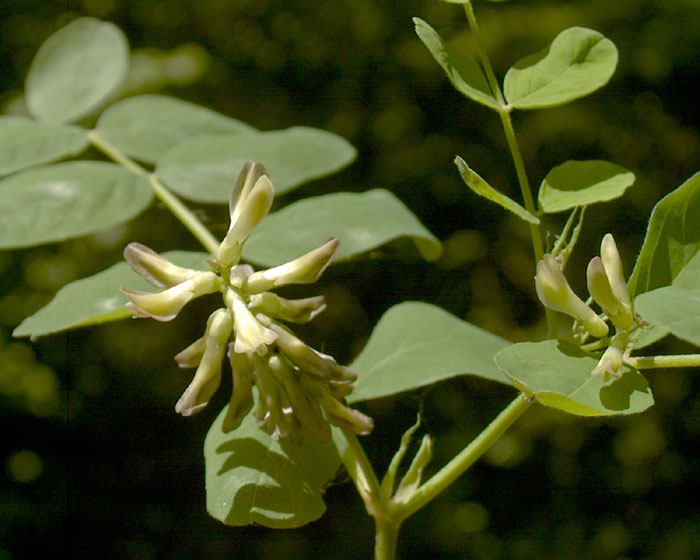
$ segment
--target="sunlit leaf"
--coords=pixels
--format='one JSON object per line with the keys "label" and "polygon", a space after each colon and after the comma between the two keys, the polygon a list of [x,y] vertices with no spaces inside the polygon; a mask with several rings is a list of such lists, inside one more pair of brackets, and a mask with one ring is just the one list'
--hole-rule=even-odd
{"label": "sunlit leaf", "polygon": [[671,285],[687,265],[697,262],[696,257],[700,251],[700,212],[700,173],[693,176],[675,190],[660,200],[653,209],[643,245],[628,284],[632,297],[656,288]]}
{"label": "sunlit leaf", "polygon": [[159,95],[141,95],[122,100],[108,107],[99,118],[96,129],[100,136],[126,154],[143,161],[154,163],[170,149],[180,143],[202,134],[231,134],[254,131],[252,127],[203,107],[177,99]]}
{"label": "sunlit leaf", "polygon": [[498,352],[494,358],[497,365],[521,391],[536,398],[542,404],[579,416],[594,416],[639,413],[653,405],[653,397],[646,380],[639,372],[628,366],[624,366],[624,372],[621,378],[604,381],[601,375],[590,375],[597,365],[598,358],[584,352],[574,345],[561,341],[549,340],[543,342],[514,344]]}
{"label": "sunlit leaf", "polygon": [[515,214],[522,219],[533,224],[539,224],[540,220],[525,209],[521,205],[495,189],[473,170],[469,166],[461,157],[457,156],[455,162],[462,178],[467,186],[475,193],[499,205]]}
{"label": "sunlit leaf", "polygon": [[177,193],[190,199],[205,202],[228,202],[233,183],[243,164],[249,160],[263,162],[274,185],[276,193],[280,194],[311,180],[328,175],[348,165],[356,156],[356,150],[343,138],[322,130],[304,127],[293,127],[285,130],[219,135],[201,135],[179,144],[157,161],[157,173]]}
{"label": "sunlit leaf", "polygon": [[441,254],[441,244],[391,192],[381,189],[376,189],[362,193],[337,193],[304,199],[289,205],[270,215],[257,227],[244,247],[243,253],[244,259],[266,266],[277,265],[297,257],[319,246],[333,236],[339,237],[340,245],[335,260],[342,260],[368,251],[401,237],[411,237],[424,258],[435,261]]}
{"label": "sunlit leaf", "polygon": [[[61,288],[50,303],[23,321],[12,334],[17,337],[26,336],[38,337],[70,329],[83,327],[128,318],[132,314],[125,309],[126,298],[119,290],[124,286],[143,291],[156,291],[153,287],[133,271],[126,262],[121,262],[105,270],[92,276],[72,282]],[[178,251],[162,253],[164,257],[181,266],[197,269],[207,270],[208,266],[205,262],[209,254]]]}
{"label": "sunlit leaf", "polygon": [[152,200],[152,191],[148,182],[145,178],[116,165],[102,162],[70,162],[23,171],[0,181],[0,248],[18,248],[59,241],[103,230],[128,220],[146,208]]}
{"label": "sunlit leaf", "polygon": [[204,447],[207,511],[216,519],[228,525],[237,526],[256,524],[274,528],[295,528],[317,519],[326,511],[322,490],[335,473],[341,462],[335,444],[318,445],[307,437],[302,445],[296,446],[282,440],[276,441],[257,427],[254,411],[247,415],[239,429],[227,434],[223,432],[222,425],[226,412],[226,407],[212,425],[205,440]]}
{"label": "sunlit leaf", "polygon": [[696,345],[700,347],[700,291],[692,291],[676,286],[667,286],[644,293],[635,299],[635,311],[644,319],[655,326],[660,327],[670,332],[679,338]]}
{"label": "sunlit leaf", "polygon": [[32,62],[26,82],[26,101],[30,113],[43,121],[71,122],[89,114],[96,109],[112,95],[126,74],[129,60],[128,44],[122,31],[113,24],[90,18],[80,18],[56,32],[43,43]]}
{"label": "sunlit leaf", "polygon": [[29,167],[57,160],[64,157],[78,154],[87,147],[88,141],[84,130],[77,127],[55,123],[43,123],[22,117],[10,116],[0,116],[0,176],[7,175]]}
{"label": "sunlit leaf", "polygon": [[427,23],[419,18],[413,18],[416,32],[437,62],[441,66],[456,89],[471,99],[494,109],[501,108],[493,95],[480,66],[472,59],[461,54],[444,41],[434,29]]}
{"label": "sunlit leaf", "polygon": [[350,367],[359,373],[356,388],[348,398],[349,403],[382,397],[425,386],[460,375],[471,374],[501,383],[507,383],[507,379],[493,363],[493,355],[510,344],[499,337],[461,320],[438,307],[420,302],[406,302],[390,308],[377,324],[366,346]]}
{"label": "sunlit leaf", "polygon": [[601,160],[575,161],[570,160],[552,169],[547,175],[540,186],[539,195],[539,204],[543,211],[549,213],[561,212],[576,207],[612,200],[621,196],[635,181],[634,174],[621,166]]}
{"label": "sunlit leaf", "polygon": [[572,27],[561,32],[547,49],[526,57],[515,64],[506,74],[504,84],[504,94],[509,104],[518,109],[533,109],[549,107],[563,104],[589,94],[606,84],[612,75],[617,64],[618,54],[614,43],[596,31],[579,27]]}

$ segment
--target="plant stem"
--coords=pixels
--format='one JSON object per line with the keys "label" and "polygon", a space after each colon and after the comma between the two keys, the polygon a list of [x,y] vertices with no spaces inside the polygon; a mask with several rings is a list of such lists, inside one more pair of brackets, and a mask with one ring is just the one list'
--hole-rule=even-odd
{"label": "plant stem", "polygon": [[148,180],[155,195],[192,234],[210,254],[216,254],[219,244],[217,240],[206,228],[190,209],[185,206],[179,199],[162,184],[156,174],[149,172],[134,161],[116,147],[100,136],[94,129],[86,133],[92,145],[114,161],[130,171],[144,177]]}
{"label": "plant stem", "polygon": [[348,430],[343,429],[343,433],[348,445],[346,452],[342,455],[342,460],[348,472],[363,500],[369,514],[375,517],[378,512],[380,495],[380,484],[369,460],[356,435]]}
{"label": "plant stem", "polygon": [[393,522],[393,520],[383,520],[380,518],[375,518],[376,526],[375,555],[375,560],[392,560],[395,558],[400,522]]}
{"label": "plant stem", "polygon": [[533,400],[521,393],[466,447],[438,472],[422,484],[407,501],[395,505],[395,512],[403,519],[420,509],[450,485],[479,459],[491,446],[532,404]]}
{"label": "plant stem", "polygon": [[624,359],[626,363],[637,369],[665,368],[684,367],[700,367],[700,354],[686,354],[684,355],[643,356],[637,357],[628,357]]}

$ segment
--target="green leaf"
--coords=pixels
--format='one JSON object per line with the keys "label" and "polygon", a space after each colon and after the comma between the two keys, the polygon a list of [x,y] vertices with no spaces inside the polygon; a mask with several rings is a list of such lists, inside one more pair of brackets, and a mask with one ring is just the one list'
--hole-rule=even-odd
{"label": "green leaf", "polygon": [[675,190],[664,197],[656,204],[652,212],[645,239],[634,269],[628,283],[630,293],[633,297],[656,288],[671,285],[687,265],[700,262],[696,259],[700,249],[700,210],[700,173],[697,173]]}
{"label": "green leaf", "polygon": [[221,135],[201,135],[179,144],[164,155],[157,163],[157,173],[176,193],[193,200],[212,203],[228,202],[233,183],[243,164],[250,160],[264,163],[278,195],[308,181],[328,175],[349,164],[356,156],[356,150],[343,138],[322,130],[304,127],[294,127],[284,130]]}
{"label": "green leaf", "polygon": [[379,321],[364,349],[350,367],[359,373],[355,389],[347,400],[353,402],[378,398],[425,386],[460,375],[471,374],[502,383],[508,382],[492,361],[494,354],[510,344],[499,337],[461,320],[440,308],[421,302],[405,302],[389,309]]}
{"label": "green leaf", "polygon": [[475,193],[499,205],[515,214],[525,221],[535,224],[539,224],[540,220],[515,201],[495,189],[473,170],[468,165],[461,157],[457,156],[455,162],[462,178],[467,186]]}
{"label": "green leaf", "polygon": [[201,134],[234,134],[240,132],[250,132],[255,129],[246,124],[197,105],[161,95],[142,95],[125,99],[110,106],[102,114],[97,123],[96,129],[99,135],[123,152],[142,161],[154,163],[177,144]]}
{"label": "green leaf", "polygon": [[413,18],[416,32],[421,40],[447,75],[453,85],[457,90],[471,99],[499,111],[500,105],[494,97],[479,64],[472,59],[461,54],[444,41],[434,29],[427,23],[419,18]]}
{"label": "green leaf", "polygon": [[113,94],[126,74],[129,60],[129,51],[127,41],[123,33],[113,24],[90,18],[79,18],[50,36],[39,49],[31,65],[26,83],[26,103],[31,114],[41,120],[60,122],[72,122],[93,112]]}
{"label": "green leaf", "polygon": [[132,218],[146,208],[152,200],[152,191],[147,179],[115,165],[102,162],[68,162],[24,171],[0,181],[0,248],[19,248],[59,241],[104,230]]}
{"label": "green leaf", "polygon": [[514,344],[495,354],[494,361],[522,392],[536,398],[541,404],[580,416],[594,416],[639,413],[654,405],[653,397],[646,380],[639,372],[628,366],[624,366],[623,378],[605,382],[600,375],[591,375],[598,362],[598,358],[584,352],[574,345],[562,341],[548,340],[543,342]]}
{"label": "green leaf", "polygon": [[547,175],[541,184],[538,197],[540,206],[544,212],[555,213],[590,204],[609,201],[619,197],[634,183],[635,177],[633,173],[622,167],[607,161],[599,160],[577,161],[570,160],[552,169]]}
{"label": "green leaf", "polygon": [[[50,303],[23,321],[13,332],[14,337],[28,336],[37,337],[77,328],[128,318],[132,314],[125,309],[126,298],[119,290],[124,286],[143,291],[154,291],[153,287],[131,269],[126,262],[120,262],[105,270],[92,276],[70,283],[60,289]],[[197,269],[208,269],[205,260],[211,256],[207,254],[180,251],[164,252],[162,256],[181,266]]]}
{"label": "green leaf", "polygon": [[299,527],[317,519],[324,513],[323,488],[336,472],[341,461],[334,444],[319,445],[308,438],[298,447],[283,440],[276,441],[257,427],[255,413],[251,411],[238,429],[229,434],[223,433],[222,426],[226,411],[226,407],[212,425],[205,439],[204,448],[207,510],[214,518],[228,525],[237,526],[256,524],[279,529]]}
{"label": "green leaf", "polygon": [[439,258],[442,250],[441,244],[391,192],[381,189],[376,189],[362,193],[337,193],[304,199],[289,205],[268,216],[254,231],[243,248],[244,259],[266,266],[282,264],[316,248],[333,236],[338,237],[341,243],[335,261],[346,259],[368,251],[398,238],[406,236],[411,237],[424,258],[431,261]]}
{"label": "green leaf", "polygon": [[700,291],[692,291],[676,286],[667,286],[644,293],[635,299],[635,311],[644,319],[653,325],[670,332],[679,338],[700,347]]}
{"label": "green leaf", "polygon": [[77,127],[60,124],[37,122],[23,117],[9,116],[0,116],[0,177],[32,166],[50,162],[66,156],[76,155],[84,150],[88,144],[87,136],[84,130]]}
{"label": "green leaf", "polygon": [[536,109],[561,105],[591,93],[606,84],[612,75],[617,64],[618,54],[614,43],[596,31],[578,27],[572,27],[561,32],[547,49],[526,57],[515,64],[506,74],[504,84],[504,94],[509,104],[518,109]]}

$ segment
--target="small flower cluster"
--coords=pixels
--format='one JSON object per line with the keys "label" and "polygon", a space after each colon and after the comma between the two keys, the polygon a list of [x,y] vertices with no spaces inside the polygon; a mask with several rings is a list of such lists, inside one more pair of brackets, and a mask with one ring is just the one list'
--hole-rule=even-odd
{"label": "small flower cluster", "polygon": [[275,192],[262,164],[247,162],[235,182],[229,205],[231,224],[214,260],[209,261],[212,270],[199,271],[177,266],[144,245],[130,242],[123,254],[131,267],[153,285],[164,290],[155,294],[122,288],[129,301],[127,307],[135,317],[147,317],[162,321],[171,321],[188,302],[202,295],[221,292],[224,305],[209,316],[204,335],[174,357],[182,368],[197,368],[193,379],[176,404],[176,411],[186,417],[204,408],[220,384],[222,361],[228,356],[233,376],[233,390],[223,427],[226,432],[236,429],[254,405],[252,386],[256,384],[259,394],[256,411],[257,424],[275,439],[286,438],[293,442],[301,442],[304,431],[318,442],[328,442],[331,437],[330,423],[360,434],[368,434],[374,428],[372,419],[346,405],[343,399],[353,391],[356,373],[298,339],[282,322],[307,323],[326,308],[323,296],[294,300],[283,298],[269,291],[282,285],[312,283],[319,278],[331,261],[340,242],[334,237],[320,247],[286,264],[257,272],[249,265],[239,263],[243,246],[252,231],[268,213]]}
{"label": "small flower cluster", "polygon": [[600,255],[591,259],[587,268],[587,284],[590,295],[603,311],[604,317],[600,316],[574,293],[564,275],[556,257],[547,253],[537,264],[535,282],[537,294],[542,303],[549,308],[573,317],[591,335],[598,338],[608,337],[609,329],[605,319],[610,320],[615,328],[615,334],[609,339],[609,343],[596,368],[592,371],[593,375],[601,374],[606,381],[612,376],[618,378],[622,376],[623,358],[628,346],[630,334],[638,325],[629,294],[618,249],[612,235],[606,233],[601,243]]}

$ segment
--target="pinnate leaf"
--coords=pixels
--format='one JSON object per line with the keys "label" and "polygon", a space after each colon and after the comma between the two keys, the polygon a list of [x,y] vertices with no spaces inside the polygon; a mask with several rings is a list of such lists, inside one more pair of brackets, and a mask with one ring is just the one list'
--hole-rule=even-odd
{"label": "pinnate leaf", "polygon": [[475,193],[499,205],[515,214],[523,220],[533,224],[539,224],[540,220],[528,211],[518,203],[496,190],[472,169],[468,165],[461,157],[457,156],[455,162],[462,178],[467,186]]}
{"label": "pinnate leaf", "polygon": [[268,216],[254,231],[244,247],[243,253],[244,259],[266,266],[277,265],[295,258],[319,246],[333,236],[340,238],[340,246],[335,257],[336,261],[350,258],[402,237],[411,237],[424,258],[431,260],[439,259],[442,249],[441,244],[391,192],[381,189],[376,189],[363,193],[337,193],[304,199],[291,204]]}
{"label": "pinnate leaf", "polygon": [[507,71],[504,82],[504,93],[509,105],[519,109],[535,109],[556,106],[566,103],[589,94],[606,84],[612,75],[617,64],[618,54],[614,43],[596,31],[579,27],[573,27],[563,31],[556,37],[548,48],[524,58]]}
{"label": "pinnate leaf", "polygon": [[353,402],[374,399],[433,384],[443,380],[466,374],[475,375],[489,380],[507,384],[507,379],[493,363],[493,355],[510,344],[505,340],[466,322],[438,307],[423,302],[406,302],[390,308],[379,321],[364,349],[350,367],[359,373],[355,389],[346,400]]}
{"label": "pinnate leaf", "polygon": [[486,79],[478,63],[472,59],[461,54],[444,41],[436,31],[427,23],[419,18],[413,18],[416,32],[421,40],[444,71],[456,89],[471,99],[494,109],[501,108],[493,95]]}
{"label": "pinnate leaf", "polygon": [[71,162],[22,171],[0,181],[0,248],[20,248],[58,241],[104,230],[132,218],[146,208],[152,200],[152,191],[147,179],[109,162]]}
{"label": "pinnate leaf", "polygon": [[165,154],[157,163],[157,172],[172,190],[189,199],[211,203],[228,202],[234,181],[243,164],[248,160],[263,162],[278,194],[283,193],[308,181],[328,175],[349,164],[356,157],[356,151],[346,140],[329,132],[306,127],[293,127],[289,129],[265,132],[248,132],[236,134],[200,135],[179,144]]}
{"label": "pinnate leaf", "polygon": [[84,130],[77,127],[55,123],[43,123],[22,117],[10,116],[0,116],[0,177],[29,167],[50,162],[67,156],[76,155],[85,149],[88,144],[87,136]]}
{"label": "pinnate leaf", "polygon": [[547,175],[541,184],[538,197],[540,206],[544,212],[551,213],[561,212],[576,207],[612,200],[621,196],[635,181],[634,174],[621,166],[601,160],[575,161],[570,160],[552,169]]}
{"label": "pinnate leaf", "polygon": [[298,447],[283,440],[275,441],[269,435],[258,428],[254,412],[249,413],[240,427],[230,434],[223,433],[222,426],[226,411],[226,407],[211,426],[204,443],[207,511],[216,519],[228,525],[237,526],[256,524],[279,529],[299,527],[319,518],[325,510],[322,490],[335,473],[341,461],[336,446],[332,443],[320,445],[308,438]]}
{"label": "pinnate leaf", "polygon": [[31,65],[26,83],[26,102],[31,114],[41,120],[60,122],[72,122],[91,113],[110,98],[120,84],[128,69],[129,55],[128,43],[123,33],[113,24],[90,18],[80,18],[53,34],[42,44]]}
{"label": "pinnate leaf", "polygon": [[498,352],[494,358],[495,363],[516,386],[527,395],[533,396],[541,404],[580,416],[595,416],[638,413],[653,405],[653,397],[645,378],[637,371],[626,365],[621,379],[605,382],[600,375],[591,375],[598,362],[598,358],[584,352],[574,345],[562,341],[548,340],[543,342],[514,344]]}
{"label": "pinnate leaf", "polygon": [[141,95],[122,100],[108,107],[99,118],[96,128],[97,134],[126,154],[145,162],[154,163],[170,149],[182,142],[202,134],[234,134],[240,132],[252,132],[253,128],[241,122],[195,104],[161,95]]}
{"label": "pinnate leaf", "polygon": [[[120,262],[105,270],[92,276],[72,282],[61,288],[51,302],[23,321],[12,334],[17,337],[28,336],[37,337],[77,328],[128,318],[132,314],[124,308],[127,301],[119,289],[124,286],[143,291],[154,291],[154,288],[132,270],[126,262]],[[161,254],[166,258],[183,267],[207,270],[206,259],[210,257],[208,254],[179,251],[174,251]]]}

